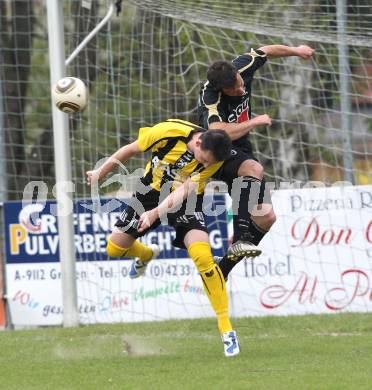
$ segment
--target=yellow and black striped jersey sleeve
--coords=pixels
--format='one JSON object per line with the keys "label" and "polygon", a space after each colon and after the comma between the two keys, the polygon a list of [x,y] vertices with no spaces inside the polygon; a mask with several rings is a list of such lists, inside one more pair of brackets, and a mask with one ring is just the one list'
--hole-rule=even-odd
{"label": "yellow and black striped jersey sleeve", "polygon": [[165,183],[170,183],[172,191],[189,178],[198,183],[197,194],[204,192],[205,181],[217,171],[222,164],[221,162],[212,165],[206,169],[195,159],[194,155],[188,148],[187,144],[191,140],[194,133],[205,130],[189,122],[176,119],[170,119],[154,126],[140,129],[138,139],[138,143],[140,150],[145,151],[151,150],[152,154],[151,159],[146,166],[145,173],[143,179],[144,184],[149,185],[159,192]]}
{"label": "yellow and black striped jersey sleeve", "polygon": [[156,147],[158,143],[168,140],[175,137],[183,138],[187,139],[190,135],[190,133],[199,128],[198,126],[186,121],[179,120],[175,119],[170,119],[166,121],[158,123],[152,127],[144,127],[139,129],[138,141],[138,145],[141,151],[146,151]]}

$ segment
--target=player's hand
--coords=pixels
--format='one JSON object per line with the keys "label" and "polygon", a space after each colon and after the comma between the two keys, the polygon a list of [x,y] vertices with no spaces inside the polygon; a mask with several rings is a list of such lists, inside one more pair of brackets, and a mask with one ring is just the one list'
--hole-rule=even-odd
{"label": "player's hand", "polygon": [[141,215],[139,219],[138,232],[142,232],[150,227],[156,220],[159,216],[157,208],[154,208],[154,209],[147,211]]}
{"label": "player's hand", "polygon": [[304,59],[310,59],[312,56],[314,52],[314,49],[306,45],[301,45],[296,48],[297,50],[297,56],[298,56]]}
{"label": "player's hand", "polygon": [[271,118],[266,114],[261,115],[257,116],[251,120],[254,122],[254,126],[258,126],[262,125],[267,126],[271,126],[272,122]]}
{"label": "player's hand", "polygon": [[98,183],[99,179],[99,171],[97,170],[91,170],[86,172],[87,180],[87,184],[90,186],[95,183]]}

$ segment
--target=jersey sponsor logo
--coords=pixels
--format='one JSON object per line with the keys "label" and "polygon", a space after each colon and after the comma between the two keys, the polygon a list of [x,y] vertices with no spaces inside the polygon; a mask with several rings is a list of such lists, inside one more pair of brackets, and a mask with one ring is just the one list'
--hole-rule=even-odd
{"label": "jersey sponsor logo", "polygon": [[153,156],[151,160],[151,165],[154,170],[159,164],[160,160],[158,156]]}
{"label": "jersey sponsor logo", "polygon": [[182,168],[191,162],[194,158],[194,154],[188,151],[184,153],[180,158],[174,165],[175,168],[179,168],[180,169]]}
{"label": "jersey sponsor logo", "polygon": [[163,165],[161,168],[164,172],[163,179],[167,180],[168,181],[179,180],[180,178],[180,176],[178,172],[179,168],[177,168],[172,165],[166,164],[167,165]]}
{"label": "jersey sponsor logo", "polygon": [[167,180],[167,181],[174,180],[178,177],[178,172],[176,171],[180,168],[176,168],[175,166],[161,160],[160,160],[158,156],[154,156],[151,161],[152,170],[153,169],[158,168],[164,172],[164,174],[163,178]]}
{"label": "jersey sponsor logo", "polygon": [[169,181],[174,180],[180,178],[179,171],[187,165],[192,162],[194,158],[194,154],[188,151],[186,151],[174,164],[170,164],[159,159],[158,156],[154,156],[151,161],[152,168],[158,168],[164,171],[165,177],[163,178]]}
{"label": "jersey sponsor logo", "polygon": [[240,123],[248,120],[249,118],[248,112],[249,106],[249,97],[247,97],[244,101],[237,106],[229,116],[228,118],[228,122],[233,123]]}

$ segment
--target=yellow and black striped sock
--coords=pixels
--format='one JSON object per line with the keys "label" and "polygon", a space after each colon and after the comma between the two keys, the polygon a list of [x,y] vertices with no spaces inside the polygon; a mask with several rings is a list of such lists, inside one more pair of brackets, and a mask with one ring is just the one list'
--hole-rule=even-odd
{"label": "yellow and black striped sock", "polygon": [[188,251],[190,256],[193,260],[202,278],[203,284],[208,297],[213,308],[216,313],[218,322],[218,327],[221,334],[232,330],[232,326],[228,314],[228,300],[225,281],[221,271],[218,266],[214,263],[210,245],[205,242],[195,242],[189,246]]}
{"label": "yellow and black striped sock", "polygon": [[137,257],[144,262],[148,262],[151,258],[153,254],[152,249],[147,246],[143,244],[137,240],[133,243],[131,247],[127,248],[121,247],[114,243],[109,238],[106,249],[107,253],[110,257]]}

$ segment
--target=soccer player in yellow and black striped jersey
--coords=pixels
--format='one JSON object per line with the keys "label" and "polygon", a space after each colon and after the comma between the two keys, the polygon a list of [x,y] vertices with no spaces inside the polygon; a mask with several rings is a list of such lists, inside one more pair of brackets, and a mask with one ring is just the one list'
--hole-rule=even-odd
{"label": "soccer player in yellow and black striped jersey", "polygon": [[[176,231],[175,246],[186,248],[201,276],[206,293],[217,316],[219,330],[222,336],[226,356],[233,356],[239,354],[239,345],[228,316],[228,300],[224,278],[218,266],[214,263],[202,209],[202,199],[206,182],[221,166],[224,160],[230,155],[231,141],[224,130],[206,130],[189,122],[178,120],[168,120],[151,127],[141,128],[136,141],[121,148],[109,158],[99,170],[86,172],[90,183],[103,178],[112,170],[118,162],[124,163],[136,154],[150,150],[152,155],[146,166],[145,173],[141,180],[142,188],[136,192],[117,222],[107,245],[107,254],[112,257],[128,256],[137,258],[132,264],[129,276],[135,278],[143,274],[149,261],[159,255],[159,248],[155,246],[146,246],[136,239],[160,224],[160,217],[166,215],[169,223]],[[195,208],[191,210],[185,199],[196,192]],[[169,189],[169,195],[161,202],[163,188]]]}

